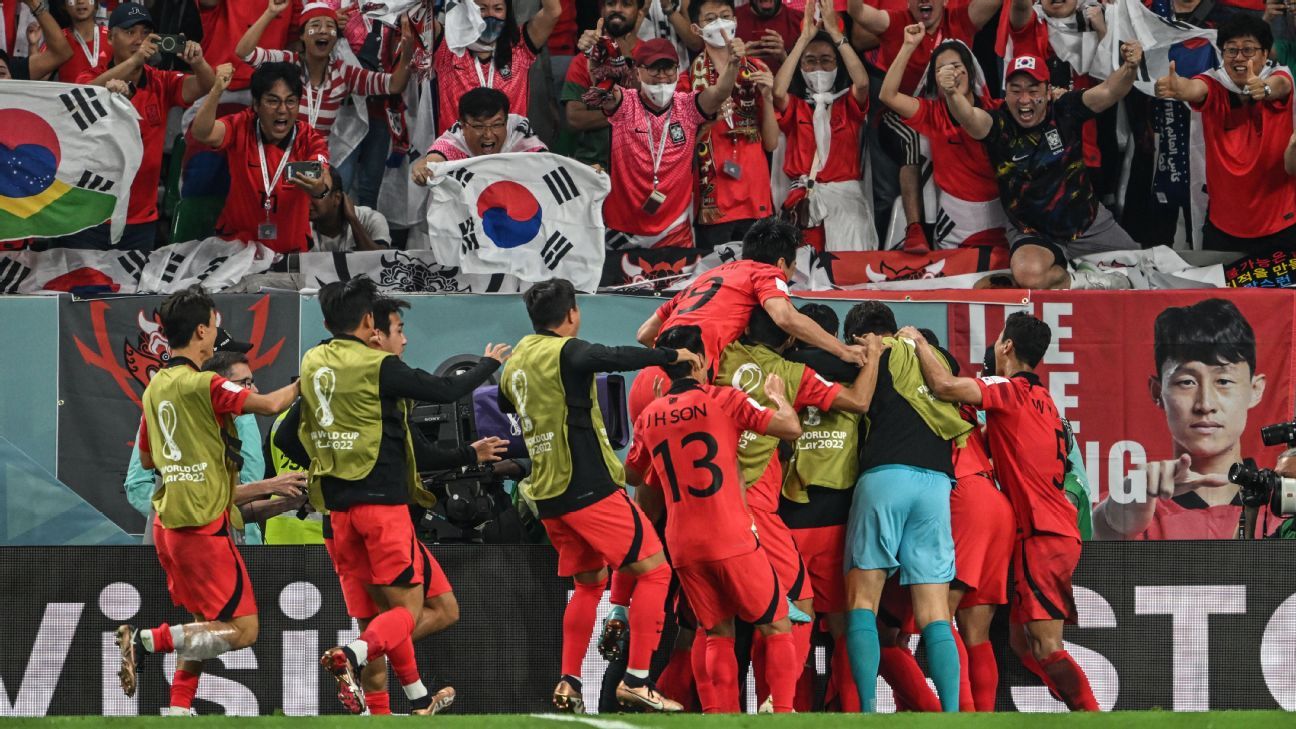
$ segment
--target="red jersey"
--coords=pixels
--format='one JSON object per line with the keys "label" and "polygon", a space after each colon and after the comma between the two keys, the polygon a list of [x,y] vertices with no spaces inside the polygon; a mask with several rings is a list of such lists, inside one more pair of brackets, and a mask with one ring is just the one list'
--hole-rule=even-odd
{"label": "red jersey", "polygon": [[[265,9],[264,4],[245,0],[223,0],[213,7],[206,8],[199,4],[199,16],[203,32],[202,46],[205,58],[213,68],[223,63],[233,63],[234,71],[229,90],[238,90],[248,87],[253,69],[235,54],[234,50],[242,36],[261,16]],[[299,17],[304,0],[292,0],[290,10],[279,15],[269,24],[258,43],[261,47],[283,49],[298,38]]]}
{"label": "red jersey", "polygon": [[932,155],[933,176],[938,187],[949,194],[970,202],[986,202],[1000,199],[998,185],[985,145],[973,138],[952,119],[945,102],[920,97],[918,113],[904,122],[928,138]]}
{"label": "red jersey", "polygon": [[[827,381],[808,366],[789,362],[791,367],[803,367],[801,378],[795,385],[788,381],[786,386],[795,388],[795,396],[791,399],[793,408],[799,412],[809,407],[814,407],[824,412],[831,410],[834,401],[842,388],[841,384]],[[783,473],[777,450],[771,456],[769,464],[759,478],[749,489],[747,497],[750,508],[757,509],[770,513],[776,513],[783,481]]]}
{"label": "red jersey", "polygon": [[72,28],[63,28],[63,33],[73,52],[72,58],[59,67],[56,78],[59,82],[89,84],[98,74],[85,81],[79,80],[85,73],[93,69],[107,67],[112,58],[112,47],[108,40],[108,29],[97,25],[95,37],[81,39]]}
{"label": "red jersey", "polygon": [[[861,106],[849,91],[834,102],[830,114],[831,139],[829,159],[823,165],[816,178],[818,182],[836,182],[860,179],[862,175],[861,156],[861,131],[866,121],[867,104]],[[809,174],[816,151],[813,123],[813,106],[801,97],[789,96],[787,106],[779,116],[779,128],[787,137],[784,171],[789,178],[796,179]]]}
{"label": "red jersey", "polygon": [[[187,75],[173,71],[163,71],[146,65],[141,67],[141,73],[130,101],[140,115],[139,124],[143,148],[143,155],[130,190],[127,218],[128,225],[158,220],[157,199],[169,110],[173,107],[188,108],[188,104],[183,97],[183,85]],[[87,85],[108,70],[107,64],[84,72],[76,82]]]}
{"label": "red jersey", "polygon": [[470,50],[457,57],[442,40],[434,52],[433,62],[439,92],[436,128],[438,136],[443,133],[458,120],[458,103],[462,96],[470,90],[481,87],[495,88],[509,97],[509,113],[527,116],[530,92],[530,69],[538,55],[532,48],[524,25],[518,41],[512,46],[510,63],[505,68],[496,68],[493,57],[484,63]]}
{"label": "red jersey", "polygon": [[789,298],[788,284],[783,272],[775,266],[748,260],[741,260],[725,264],[705,273],[684,290],[658,308],[656,314],[662,323],[661,331],[680,325],[695,325],[700,327],[707,357],[713,369],[718,366],[721,355],[726,347],[737,339],[747,328],[752,310],[773,298]]}
{"label": "red jersey", "polygon": [[[737,37],[747,43],[758,40],[763,40],[767,32],[773,30],[782,37],[785,51],[790,50],[799,36],[803,19],[803,12],[788,6],[785,1],[772,18],[762,18],[756,15],[750,3],[736,9],[735,18],[737,25]],[[767,64],[773,73],[777,73],[781,65],[781,60],[768,56],[752,56]]]}
{"label": "red jersey", "polygon": [[[935,48],[947,40],[961,40],[971,48],[977,29],[970,17],[968,0],[960,0],[945,5],[941,21],[935,32],[925,33],[921,42],[914,51],[905,68],[900,89],[903,93],[914,94],[930,62]],[[890,20],[887,30],[879,37],[881,62],[888,67],[903,45],[905,27],[916,22],[907,8],[885,11]]]}
{"label": "red jersey", "polygon": [[[1291,93],[1279,100],[1235,104],[1232,93],[1213,77],[1205,74],[1194,77],[1208,85],[1207,97],[1199,104],[1189,105],[1201,114],[1206,151],[1207,185],[1211,198],[1208,214],[1210,222],[1222,232],[1231,236],[1247,238],[1269,236],[1296,224],[1296,180],[1286,174],[1284,167],[1284,153],[1293,130]],[[1276,71],[1291,82],[1291,76],[1284,70]]]}
{"label": "red jersey", "polygon": [[[718,217],[706,219],[707,196],[706,181],[701,173],[697,176],[695,201],[699,209],[694,219],[699,224],[717,224],[770,217],[773,207],[770,186],[770,170],[760,133],[763,105],[755,108],[755,137],[744,134],[736,112],[731,119],[740,126],[737,131],[722,114],[714,121],[704,125],[698,135],[699,165],[702,159],[710,160],[711,167],[710,183],[714,188],[711,194]],[[702,90],[707,84],[696,85],[696,63],[680,76],[679,85],[681,91]],[[735,110],[741,102],[740,91],[736,86],[731,98]],[[769,67],[753,57],[750,62],[758,70],[768,71]],[[736,164],[739,173],[737,177],[725,172]]]}
{"label": "red jersey", "polygon": [[953,461],[954,473],[956,481],[965,477],[981,474],[993,479],[993,469],[986,441],[980,425],[975,416],[975,410],[971,410],[971,418],[968,409],[960,408],[964,418],[975,426],[968,434],[966,444],[962,447],[953,446]]}
{"label": "red jersey", "polygon": [[[227,131],[218,150],[226,155],[231,178],[228,197],[216,227],[217,234],[227,239],[249,242],[259,241],[279,253],[306,252],[309,246],[309,194],[290,183],[286,168],[274,188],[268,222],[264,205],[266,192],[259,150],[259,126],[255,110],[250,108],[220,119]],[[329,160],[327,140],[311,127],[304,116],[298,116],[295,126],[296,135],[289,150],[287,137],[279,144],[265,144],[266,176],[272,179],[285,155],[292,161],[318,161],[327,164]],[[273,239],[260,240],[260,226],[267,222],[274,224],[277,233]]]}
{"label": "red jersey", "polygon": [[546,44],[551,56],[573,56],[577,54],[577,43],[579,32],[575,2],[562,3],[558,21]]}
{"label": "red jersey", "polygon": [[20,9],[22,5],[22,0],[0,0],[0,28],[4,29],[0,39],[0,50],[5,50],[11,57],[14,52],[18,29],[18,18]]}
{"label": "red jersey", "polygon": [[674,566],[720,560],[754,551],[758,547],[751,516],[743,500],[743,482],[737,466],[738,438],[746,430],[764,434],[774,413],[736,389],[683,381],[673,384],[667,395],[654,401],[634,423],[635,440],[627,458],[627,465],[643,473],[655,474],[648,482],[665,490],[667,517],[665,539]]}
{"label": "red jersey", "polygon": [[1061,419],[1049,392],[1034,373],[1023,372],[1006,379],[1001,377],[983,377],[976,380],[982,394],[982,406],[987,415],[987,440],[998,480],[1012,504],[1018,529],[1026,536],[1040,532],[1079,538],[1076,508],[1066,496],[1064,485],[1067,451]]}
{"label": "red jersey", "polygon": [[[219,375],[214,375],[211,381],[210,390],[212,404],[218,424],[222,423],[222,418],[226,416],[237,416],[243,414],[243,406],[252,391],[237,384]],[[145,417],[141,416],[137,441],[140,452],[150,452],[150,445],[147,429],[147,422]]]}

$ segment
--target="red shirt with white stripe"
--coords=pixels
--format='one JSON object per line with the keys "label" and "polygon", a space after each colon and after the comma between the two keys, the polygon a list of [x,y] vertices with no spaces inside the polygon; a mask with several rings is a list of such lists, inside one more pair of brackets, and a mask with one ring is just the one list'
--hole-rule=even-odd
{"label": "red shirt with white stripe", "polygon": [[[327,139],[341,107],[348,97],[353,94],[364,96],[387,95],[390,88],[390,74],[370,71],[361,67],[345,63],[341,58],[335,58],[330,61],[323,87],[316,88],[307,78],[303,78],[304,88],[300,103],[300,117],[309,121],[309,109],[312,102],[318,105],[318,115],[313,123],[314,129]],[[284,62],[296,65],[300,63],[299,53],[257,47],[245,61],[253,67],[259,67],[265,63]]]}
{"label": "red shirt with white stripe", "polygon": [[112,58],[112,47],[108,40],[108,29],[101,26],[95,26],[98,37],[98,55],[95,54],[95,38],[80,39],[72,28],[66,28],[62,31],[73,52],[73,56],[58,69],[57,80],[66,83],[90,83],[78,81],[80,76],[94,68],[107,67]]}
{"label": "red shirt with white stripe", "polygon": [[[859,180],[862,176],[860,133],[866,119],[867,104],[862,107],[856,100],[852,92],[848,92],[834,102],[830,114],[831,141],[829,159],[825,161],[816,178],[819,183]],[[795,96],[788,96],[788,105],[780,115],[779,128],[787,137],[784,173],[794,180],[809,173],[816,151],[813,123],[813,106],[802,98]]]}
{"label": "red shirt with white stripe", "polygon": [[968,202],[985,202],[999,199],[998,185],[984,144],[973,138],[952,119],[945,103],[934,99],[920,98],[918,113],[904,121],[909,126],[928,138],[932,154],[933,176],[938,188]]}
{"label": "red shirt with white stripe", "polygon": [[444,132],[458,120],[458,104],[461,97],[470,90],[484,86],[502,91],[509,99],[509,113],[527,116],[529,96],[529,72],[539,53],[531,45],[525,26],[522,26],[520,39],[511,47],[512,55],[509,65],[502,69],[495,67],[494,58],[482,63],[473,51],[465,51],[463,55],[456,57],[442,39],[434,53],[433,66],[436,73],[439,93],[436,127],[438,135]]}

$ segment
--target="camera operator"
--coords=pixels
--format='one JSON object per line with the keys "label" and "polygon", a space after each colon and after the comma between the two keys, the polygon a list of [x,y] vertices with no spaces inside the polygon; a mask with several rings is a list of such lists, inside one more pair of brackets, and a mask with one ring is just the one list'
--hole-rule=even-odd
{"label": "camera operator", "polygon": [[[1287,478],[1296,478],[1296,447],[1289,447],[1277,459],[1273,470],[1280,476]],[[1281,522],[1275,530],[1271,532],[1269,536],[1286,539],[1296,539],[1296,518],[1287,518]],[[1270,525],[1265,522],[1266,532]]]}

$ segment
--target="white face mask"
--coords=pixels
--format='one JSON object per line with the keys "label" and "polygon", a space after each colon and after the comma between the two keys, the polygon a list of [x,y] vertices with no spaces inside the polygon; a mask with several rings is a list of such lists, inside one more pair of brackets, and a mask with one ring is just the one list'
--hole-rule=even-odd
{"label": "white face mask", "polygon": [[721,31],[731,39],[735,37],[737,25],[735,20],[727,18],[721,18],[711,22],[702,29],[702,36],[706,44],[717,48],[726,46],[725,38]]}
{"label": "white face mask", "polygon": [[807,87],[812,93],[828,93],[832,91],[837,75],[837,71],[816,70],[818,71],[801,72]]}
{"label": "white face mask", "polygon": [[662,84],[641,84],[640,89],[644,96],[657,107],[662,108],[666,107],[670,105],[677,87],[676,83],[666,83]]}

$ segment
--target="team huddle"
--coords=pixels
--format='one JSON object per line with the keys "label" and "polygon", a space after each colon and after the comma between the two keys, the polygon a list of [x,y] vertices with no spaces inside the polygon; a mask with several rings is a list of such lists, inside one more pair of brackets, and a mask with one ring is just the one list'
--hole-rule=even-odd
{"label": "team huddle", "polygon": [[[743,240],[743,258],[707,272],[649,317],[636,334],[643,346],[611,347],[580,340],[581,313],[572,284],[559,278],[534,285],[522,296],[534,331],[515,346],[491,345],[478,366],[459,375],[436,376],[404,364],[403,302],[383,296],[367,278],[326,285],[318,295],[330,338],[305,352],[298,382],[269,394],[255,393],[202,368],[218,338],[215,303],[197,288],[170,296],[159,311],[173,356],[145,390],[139,449],[145,466],[158,466],[156,545],[174,603],[195,616],[187,625],[118,628],[122,689],[133,696],[140,666],[150,653],[177,653],[168,712],[189,714],[204,660],[255,643],[259,619],[247,571],[228,534],[241,523],[233,497],[238,471],[233,415],[285,413],[274,444],[309,473],[309,502],[325,516],[325,537],[350,615],[360,622],[360,638],[325,651],[320,664],[337,680],[339,701],[351,713],[389,714],[388,661],[415,714],[435,714],[454,701],[453,688],[430,691],[421,680],[412,643],[458,621],[458,606],[445,573],[415,535],[408,506],[432,503],[418,476],[408,422],[413,402],[455,402],[500,372],[500,408],[517,418],[533,467],[520,486],[558,553],[558,575],[573,578],[574,590],[564,615],[560,675],[551,700],[559,711],[584,712],[581,668],[610,577],[612,610],[597,644],[603,654],[626,661],[615,701],[630,710],[672,712],[695,706],[708,713],[739,712],[739,667],[750,659],[762,708],[783,713],[808,706],[802,677],[816,624],[833,636],[828,702],[843,711],[874,711],[878,674],[893,687],[898,706],[912,710],[993,711],[999,675],[988,631],[997,606],[1009,603],[1008,574],[1012,563],[1011,646],[1021,661],[1073,710],[1098,710],[1088,679],[1063,646],[1063,624],[1076,618],[1071,581],[1081,550],[1077,505],[1066,488],[1070,431],[1034,371],[1051,342],[1049,326],[1024,312],[1009,316],[978,378],[959,376],[954,358],[879,302],[864,301],[848,311],[840,337],[834,310],[822,305],[793,306],[788,289],[801,233],[786,223],[768,219],[753,226]],[[595,384],[598,373],[638,371],[628,399],[635,437],[624,465],[609,442]],[[934,694],[908,645],[912,634],[921,635]],[[667,617],[680,628],[673,645],[660,646]],[[654,654],[669,653],[665,669],[653,675]]]}

